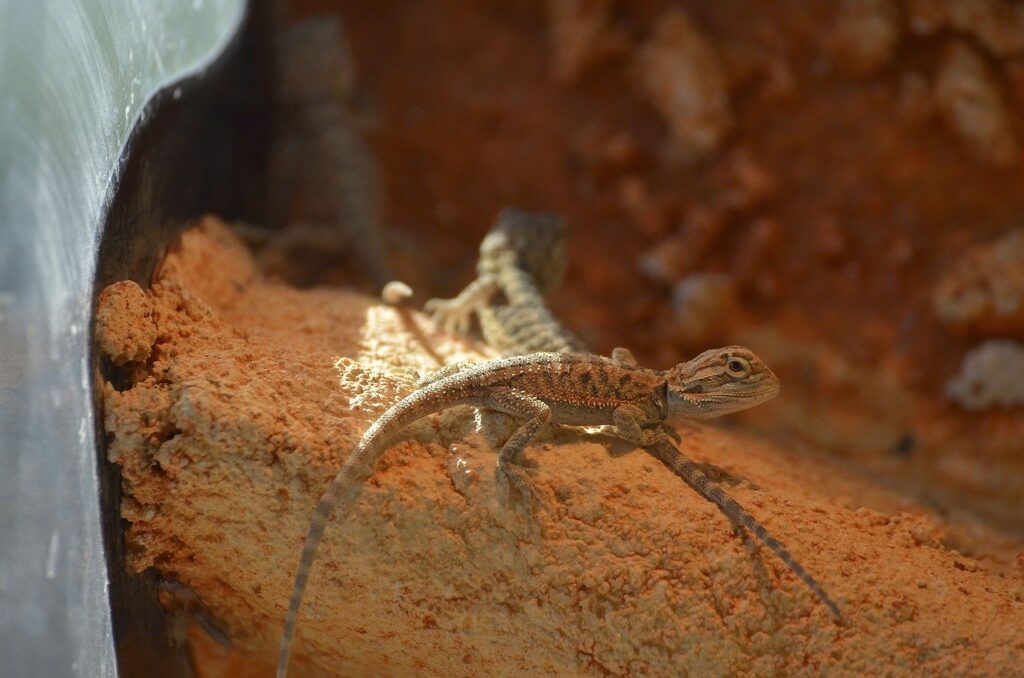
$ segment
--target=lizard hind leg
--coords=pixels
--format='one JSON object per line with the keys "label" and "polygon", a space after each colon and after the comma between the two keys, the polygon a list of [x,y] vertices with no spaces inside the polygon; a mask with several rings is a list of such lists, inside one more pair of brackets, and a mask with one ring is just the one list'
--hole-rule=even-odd
{"label": "lizard hind leg", "polygon": [[527,477],[519,462],[522,452],[544,426],[550,424],[552,416],[549,406],[540,399],[512,388],[496,388],[489,393],[485,402],[487,408],[526,419],[525,423],[518,427],[503,446],[498,458],[496,473],[499,482],[514,488],[526,503],[532,503],[532,491]]}

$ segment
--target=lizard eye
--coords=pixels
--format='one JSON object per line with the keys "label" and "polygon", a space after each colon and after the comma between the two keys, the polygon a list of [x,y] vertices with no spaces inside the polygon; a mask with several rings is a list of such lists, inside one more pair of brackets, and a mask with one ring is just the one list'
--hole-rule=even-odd
{"label": "lizard eye", "polygon": [[749,363],[741,358],[733,357],[728,360],[726,364],[726,368],[730,375],[736,377],[746,376],[749,372]]}

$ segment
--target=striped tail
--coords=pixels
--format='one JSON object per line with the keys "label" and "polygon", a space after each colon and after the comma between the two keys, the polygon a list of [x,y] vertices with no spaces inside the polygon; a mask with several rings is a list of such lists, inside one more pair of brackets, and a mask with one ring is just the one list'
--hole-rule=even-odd
{"label": "striped tail", "polygon": [[645,448],[704,497],[716,505],[733,522],[751,531],[781,559],[792,572],[798,576],[828,609],[837,623],[842,624],[843,619],[838,607],[816,581],[772,535],[748,512],[703,473],[697,465],[669,443],[659,443]]}
{"label": "striped tail", "polygon": [[277,678],[285,678],[287,669],[291,645],[293,640],[298,616],[307,582],[311,573],[319,543],[328,522],[335,509],[347,507],[356,499],[368,472],[362,463],[350,463],[365,449],[360,446],[342,468],[321,497],[314,512],[301,555],[293,587],[280,646],[276,674]]}
{"label": "striped tail", "polygon": [[347,509],[358,497],[366,478],[370,476],[380,458],[397,435],[409,424],[430,414],[462,403],[447,394],[447,385],[459,375],[433,383],[411,394],[384,412],[364,434],[358,445],[331,482],[319,501],[312,517],[297,570],[284,626],[276,671],[277,678],[285,678],[291,646],[293,641],[299,612],[307,583],[313,566],[320,541],[328,522],[336,509]]}

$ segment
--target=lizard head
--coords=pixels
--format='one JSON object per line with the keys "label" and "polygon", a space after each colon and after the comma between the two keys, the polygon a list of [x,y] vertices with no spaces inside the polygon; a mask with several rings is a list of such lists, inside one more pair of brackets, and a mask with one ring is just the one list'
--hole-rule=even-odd
{"label": "lizard head", "polygon": [[739,346],[730,346],[722,348],[707,350],[688,362],[679,364],[667,372],[669,418],[711,418],[748,408],[776,397],[780,390],[779,381],[770,369],[750,350]]}

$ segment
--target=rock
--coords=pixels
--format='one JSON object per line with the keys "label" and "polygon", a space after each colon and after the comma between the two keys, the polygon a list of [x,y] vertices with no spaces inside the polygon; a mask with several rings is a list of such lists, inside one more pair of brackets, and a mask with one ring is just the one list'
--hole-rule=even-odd
{"label": "rock", "polygon": [[714,204],[724,210],[735,212],[751,211],[761,206],[779,192],[779,182],[775,175],[758,163],[749,151],[741,149],[735,152],[729,153],[715,172],[716,193],[714,197]]}
{"label": "rock", "polygon": [[746,228],[737,245],[735,254],[732,261],[732,269],[736,278],[742,283],[747,284],[757,280],[766,268],[773,268],[769,264],[770,258],[781,242],[782,229],[775,219],[762,217],[752,221]]}
{"label": "rock", "polygon": [[628,48],[628,38],[622,31],[614,29],[611,25],[612,0],[549,0],[548,9],[550,40],[553,58],[553,72],[555,79],[567,83],[575,81],[588,69],[613,56],[624,53]]}
{"label": "rock", "polygon": [[101,292],[96,309],[96,334],[101,352],[114,364],[120,366],[145,360],[150,354],[157,337],[157,328],[153,318],[153,310],[148,297],[137,283],[130,281],[123,281],[110,285]]}
{"label": "rock", "polygon": [[647,236],[664,236],[671,224],[670,208],[666,201],[657,199],[651,195],[646,183],[640,175],[630,175],[623,178],[619,185],[619,202],[624,212],[628,215],[633,226],[636,230]]}
{"label": "rock", "polygon": [[907,72],[900,77],[900,87],[897,106],[900,114],[906,117],[909,121],[920,124],[930,119],[935,112],[935,102],[929,84],[923,76],[913,72]]}
{"label": "rock", "polygon": [[600,125],[593,124],[585,126],[573,136],[571,157],[573,162],[579,165],[589,179],[596,183],[603,183],[610,177],[635,170],[644,165],[647,158],[645,152],[630,133],[620,130],[612,131]]}
{"label": "rock", "polygon": [[704,157],[718,150],[733,124],[734,116],[730,105],[726,76],[718,55],[712,45],[702,34],[694,22],[682,9],[673,8],[666,11],[658,20],[652,36],[642,49],[639,60],[642,83],[652,103],[668,124],[675,139],[685,154],[696,157]]}
{"label": "rock", "polygon": [[971,411],[981,411],[997,407],[1010,407],[1024,405],[1024,344],[1008,340],[991,340],[982,343],[965,356],[959,374],[947,383],[945,395],[965,409]]}
{"label": "rock", "polygon": [[887,263],[894,268],[902,268],[906,267],[914,261],[916,251],[912,240],[905,236],[898,236],[892,240],[888,247],[885,256]]}
{"label": "rock", "polygon": [[729,323],[733,321],[738,306],[737,301],[736,284],[731,276],[715,273],[695,273],[682,279],[672,289],[672,311],[675,319],[674,332],[679,340],[688,346],[707,346],[719,342],[727,333]]}
{"label": "rock", "polygon": [[980,245],[968,250],[950,271],[936,284],[932,294],[933,308],[937,316],[954,331],[989,336],[1009,336],[1024,337],[1024,230],[1017,229],[994,243]]}
{"label": "rock", "polygon": [[1008,167],[1017,163],[1019,156],[1019,145],[998,85],[982,58],[963,42],[953,42],[947,47],[934,84],[934,98],[947,126],[956,133],[977,158],[996,167]]}
{"label": "rock", "polygon": [[671,283],[700,266],[704,256],[719,241],[722,231],[726,224],[726,214],[721,210],[700,205],[694,205],[688,211],[678,229],[641,257],[639,268],[645,274],[659,281]]}
{"label": "rock", "polygon": [[850,247],[849,240],[843,228],[835,217],[829,215],[820,219],[816,225],[814,239],[814,250],[823,260],[829,263],[840,263],[848,257]]}
{"label": "rock", "polygon": [[900,38],[899,13],[890,0],[844,0],[831,37],[831,46],[840,70],[852,76],[864,77],[876,74],[891,62]]}
{"label": "rock", "polygon": [[933,35],[942,30],[951,30],[966,33],[974,38],[995,56],[1005,58],[1024,54],[1024,5],[1014,0],[905,0],[908,22],[911,30],[921,35]]}

